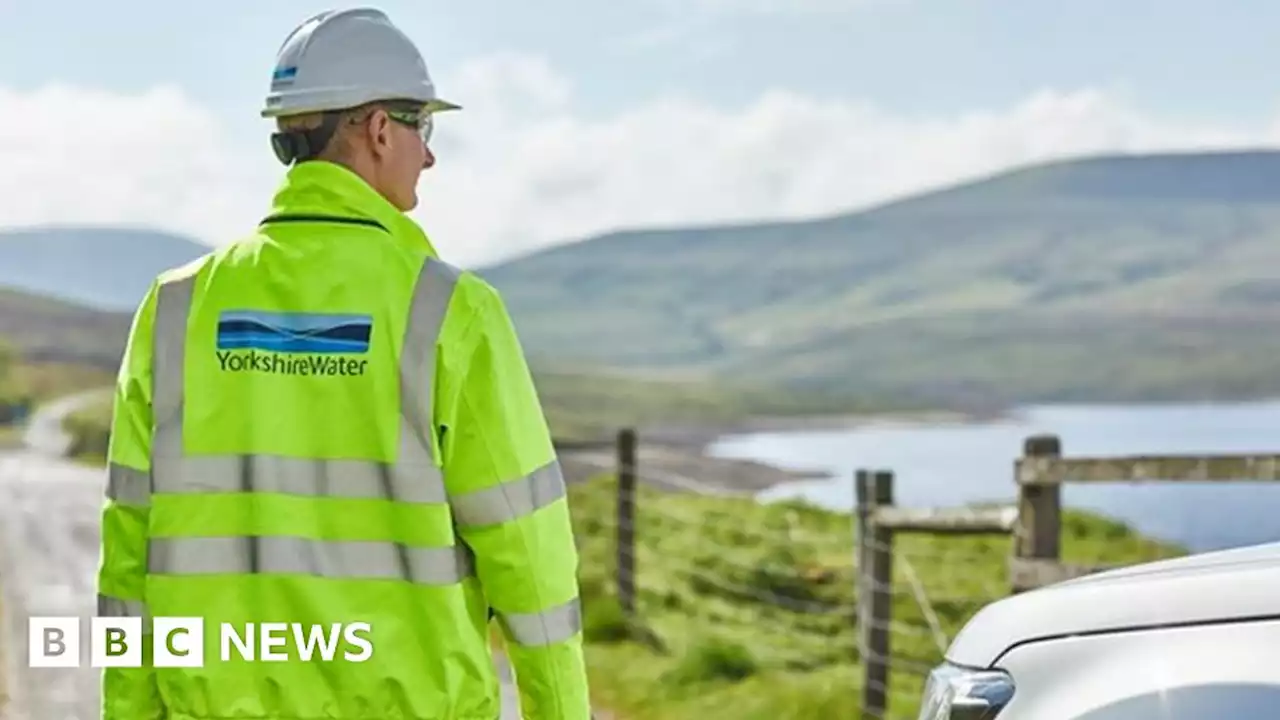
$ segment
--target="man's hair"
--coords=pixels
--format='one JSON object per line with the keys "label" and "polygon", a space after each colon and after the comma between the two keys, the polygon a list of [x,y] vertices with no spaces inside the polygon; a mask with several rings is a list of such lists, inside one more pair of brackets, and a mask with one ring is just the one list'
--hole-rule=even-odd
{"label": "man's hair", "polygon": [[356,108],[310,113],[282,117],[277,120],[278,135],[288,142],[296,163],[315,159],[338,160],[349,156],[351,148],[345,128],[373,103]]}
{"label": "man's hair", "polygon": [[376,100],[349,108],[280,117],[277,121],[277,139],[289,144],[295,162],[318,159],[341,161],[350,157],[352,147],[347,129],[363,121],[377,109],[396,110],[404,103],[395,101]]}

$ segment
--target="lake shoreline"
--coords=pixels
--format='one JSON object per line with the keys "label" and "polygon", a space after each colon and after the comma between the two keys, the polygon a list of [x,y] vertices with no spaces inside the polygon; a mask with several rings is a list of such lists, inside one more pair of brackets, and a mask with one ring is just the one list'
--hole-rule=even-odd
{"label": "lake shoreline", "polygon": [[[949,413],[898,413],[739,423],[732,429],[757,429],[761,435],[719,435],[705,428],[685,434],[683,452],[701,455],[689,470],[707,476],[710,482],[754,491],[756,501],[765,504],[792,497],[845,514],[853,504],[852,477],[860,467],[890,468],[896,477],[895,500],[904,507],[959,507],[975,503],[1016,501],[1017,488],[1013,467],[1028,437],[1047,433],[1060,437],[1067,457],[1272,455],[1280,451],[1274,428],[1280,421],[1280,400],[1257,399],[1242,402],[1092,403],[1026,405],[1013,408],[996,418]],[[1280,502],[1280,482],[1235,481],[1194,482],[1124,481],[1068,484],[1062,491],[1062,507],[1103,515],[1149,536],[1199,552],[1278,540],[1272,509]],[[722,469],[720,454],[753,462],[753,476],[746,482]],[[699,436],[721,440],[699,447],[692,441]],[[791,473],[786,468],[821,469],[818,473]]]}
{"label": "lake shoreline", "polygon": [[756,415],[729,422],[697,423],[675,423],[647,426],[637,431],[643,440],[668,446],[679,446],[703,450],[728,437],[762,433],[843,431],[874,427],[909,427],[951,425],[966,425],[997,421],[1013,417],[1013,411],[1004,411],[983,413],[948,410],[923,410],[782,416]]}
{"label": "lake shoreline", "polygon": [[[810,431],[846,431],[872,427],[960,425],[990,422],[1005,417],[1005,413],[970,413],[945,410],[872,413],[781,416],[753,416],[731,422],[709,423],[677,423],[647,426],[637,429],[638,448],[637,453],[638,480],[645,485],[668,491],[755,496],[792,483],[828,479],[832,475],[823,469],[799,470],[761,461],[721,457],[711,452],[718,442],[731,437],[759,433]],[[616,459],[611,451],[596,449],[562,451],[561,458],[568,482],[577,482],[616,468]]]}

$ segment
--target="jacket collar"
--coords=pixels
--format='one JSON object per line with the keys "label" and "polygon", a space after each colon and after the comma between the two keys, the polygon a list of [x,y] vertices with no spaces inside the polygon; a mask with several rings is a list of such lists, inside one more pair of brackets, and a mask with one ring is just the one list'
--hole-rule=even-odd
{"label": "jacket collar", "polygon": [[385,227],[398,241],[416,248],[425,248],[431,256],[438,258],[438,254],[424,231],[416,222],[385,199],[362,178],[344,166],[326,161],[314,160],[298,164],[290,168],[272,201],[271,215],[326,215],[373,220]]}

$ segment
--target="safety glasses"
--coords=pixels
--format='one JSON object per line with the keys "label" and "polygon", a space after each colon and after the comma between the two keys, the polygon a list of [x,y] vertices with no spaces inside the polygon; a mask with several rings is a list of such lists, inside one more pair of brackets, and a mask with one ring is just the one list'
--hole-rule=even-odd
{"label": "safety glasses", "polygon": [[387,110],[388,115],[392,120],[414,129],[418,132],[425,148],[429,143],[434,129],[433,114],[427,111]]}

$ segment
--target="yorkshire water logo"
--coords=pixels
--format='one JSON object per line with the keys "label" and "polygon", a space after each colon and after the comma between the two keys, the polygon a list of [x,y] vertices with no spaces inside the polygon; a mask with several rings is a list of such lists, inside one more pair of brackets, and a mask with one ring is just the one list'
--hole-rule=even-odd
{"label": "yorkshire water logo", "polygon": [[365,373],[369,361],[363,357],[368,353],[373,319],[367,315],[291,313],[279,313],[243,310],[221,312],[217,328],[217,358],[222,371],[238,373],[249,372],[297,376],[359,376]]}
{"label": "yorkshire water logo", "polygon": [[296,78],[298,70],[297,66],[282,66],[273,71],[271,87],[273,91],[292,85]]}

